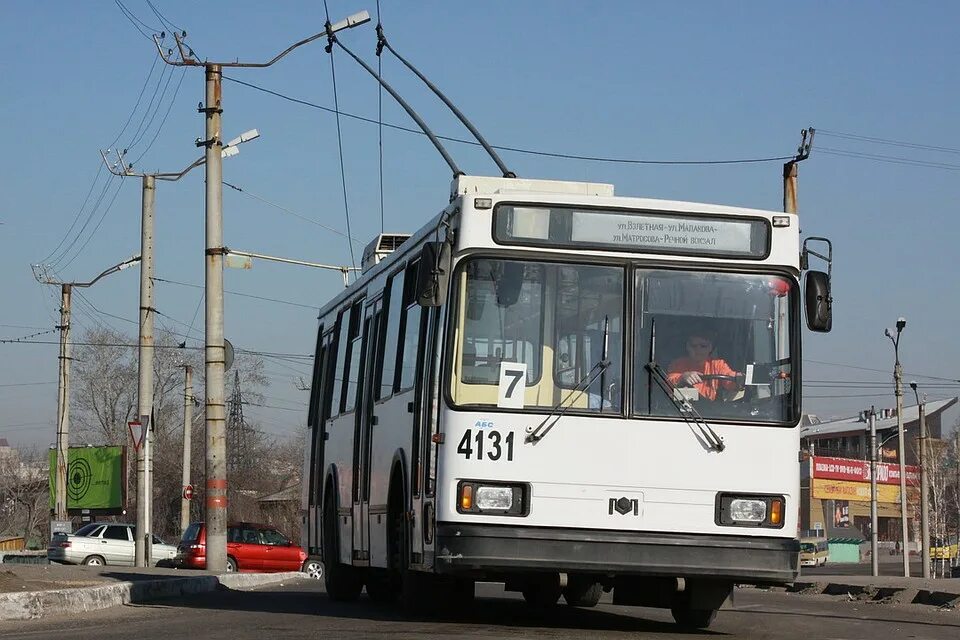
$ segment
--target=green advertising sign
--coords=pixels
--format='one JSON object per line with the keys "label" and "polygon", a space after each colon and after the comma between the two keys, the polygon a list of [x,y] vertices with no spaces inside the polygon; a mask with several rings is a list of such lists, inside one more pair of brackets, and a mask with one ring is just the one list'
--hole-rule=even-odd
{"label": "green advertising sign", "polygon": [[[68,511],[90,510],[122,512],[125,506],[125,446],[102,446],[100,447],[70,447],[68,453],[67,484],[67,505]],[[56,484],[56,450],[50,450],[50,507],[54,507],[54,495]]]}

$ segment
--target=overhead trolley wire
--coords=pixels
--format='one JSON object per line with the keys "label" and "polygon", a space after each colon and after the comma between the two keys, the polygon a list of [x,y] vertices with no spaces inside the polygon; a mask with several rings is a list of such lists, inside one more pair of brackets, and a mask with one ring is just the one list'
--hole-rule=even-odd
{"label": "overhead trolley wire", "polygon": [[[335,64],[332,45],[328,50],[330,61],[335,109],[337,113],[336,119],[338,144],[342,186],[347,230],[347,235],[352,236],[346,184],[342,138],[339,109]],[[351,260],[351,266],[356,268],[356,264],[353,247],[352,243],[348,242],[348,246]],[[330,25],[330,19],[327,0],[324,0],[324,7],[326,15],[327,24]]]}
{"label": "overhead trolley wire", "polygon": [[[739,159],[705,160],[659,160],[601,157],[567,153],[549,152],[525,148],[496,145],[490,145],[494,149],[529,155],[596,162],[620,164],[655,165],[676,165],[680,166],[746,164],[786,161],[793,159],[793,156],[780,156]],[[296,98],[250,83],[223,75],[223,79],[272,95],[291,102],[337,115],[372,124],[380,124],[377,120],[327,107]],[[451,142],[475,146],[482,146],[479,142],[450,136],[436,135],[437,138]],[[383,127],[418,135],[427,135],[421,131],[395,124],[383,122]]]}
{"label": "overhead trolley wire", "polygon": [[[379,158],[379,188],[381,235],[384,231],[384,204],[383,181],[383,132],[382,109],[382,102],[383,88],[382,84],[378,83],[378,136]],[[379,34],[382,30],[382,26],[380,4],[380,0],[377,0],[376,4],[377,16],[377,24],[376,28]],[[379,46],[377,50],[378,66],[378,74],[382,79],[382,58]]]}
{"label": "overhead trolley wire", "polygon": [[119,0],[115,0],[115,3],[127,19],[142,36],[152,41],[151,36],[143,30],[158,32],[162,31],[162,29],[156,29],[146,24],[141,20]]}

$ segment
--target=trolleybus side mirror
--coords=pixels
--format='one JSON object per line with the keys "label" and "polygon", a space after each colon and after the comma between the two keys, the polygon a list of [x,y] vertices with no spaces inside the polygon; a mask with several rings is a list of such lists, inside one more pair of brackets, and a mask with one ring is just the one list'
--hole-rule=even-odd
{"label": "trolleybus side mirror", "polygon": [[446,298],[451,264],[451,248],[449,242],[426,242],[422,249],[417,281],[417,303],[423,307],[441,307]]}
{"label": "trolleybus side mirror", "polygon": [[808,271],[805,280],[805,307],[808,326],[810,330],[818,332],[829,332],[832,327],[832,298],[830,288],[830,279],[827,273],[819,271]]}

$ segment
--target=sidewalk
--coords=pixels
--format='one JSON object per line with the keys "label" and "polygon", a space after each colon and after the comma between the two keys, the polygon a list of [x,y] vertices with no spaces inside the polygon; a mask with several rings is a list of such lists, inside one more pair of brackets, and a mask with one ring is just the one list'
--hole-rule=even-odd
{"label": "sidewalk", "polygon": [[306,575],[299,572],[267,573],[239,573],[217,574],[209,571],[105,566],[98,567],[52,564],[19,564],[1,563],[0,568],[0,620],[31,619],[52,615],[73,614],[125,604],[145,602],[165,598],[208,592],[223,588],[236,589],[252,588],[306,579]]}
{"label": "sidewalk", "polygon": [[845,596],[853,600],[903,604],[921,604],[947,608],[960,607],[960,578],[930,579],[896,576],[824,575],[813,575],[799,578],[787,588],[787,592],[841,596]]}

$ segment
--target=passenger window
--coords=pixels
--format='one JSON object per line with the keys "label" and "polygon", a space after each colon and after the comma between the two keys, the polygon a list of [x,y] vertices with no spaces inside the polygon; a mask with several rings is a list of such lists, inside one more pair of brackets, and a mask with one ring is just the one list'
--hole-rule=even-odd
{"label": "passenger window", "polygon": [[351,310],[349,339],[350,338],[347,368],[348,372],[345,381],[343,412],[351,412],[356,407],[361,363],[361,351],[363,343],[363,337],[360,330],[360,320],[362,309],[362,300],[353,306]]}
{"label": "passenger window", "polygon": [[259,533],[257,530],[246,528],[242,530],[242,542],[248,544],[261,544]]}
{"label": "passenger window", "polygon": [[284,535],[277,531],[272,529],[265,529],[260,532],[264,544],[278,546],[286,545],[288,541]]}
{"label": "passenger window", "polygon": [[108,539],[130,541],[130,536],[128,532],[128,527],[118,526],[108,526],[104,534],[103,538]]}
{"label": "passenger window", "polygon": [[343,413],[344,387],[343,382],[345,378],[347,352],[349,319],[349,309],[345,309],[339,313],[337,324],[337,352],[333,372],[331,418]]}
{"label": "passenger window", "polygon": [[415,262],[408,266],[405,275],[403,302],[404,308],[402,320],[403,337],[399,359],[400,365],[400,379],[398,391],[406,390],[413,387],[416,373],[419,341],[421,326],[422,309],[415,300],[418,262]]}
{"label": "passenger window", "polygon": [[382,366],[379,385],[376,395],[377,399],[387,398],[392,394],[395,388],[401,314],[403,309],[403,295],[404,275],[402,271],[391,277],[387,290],[387,299],[385,303],[388,309],[384,326],[386,327],[384,345],[382,352]]}
{"label": "passenger window", "polygon": [[238,543],[242,542],[242,538],[241,531],[238,527],[229,527],[227,536],[228,542],[233,543]]}

